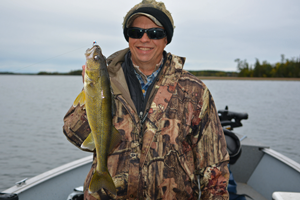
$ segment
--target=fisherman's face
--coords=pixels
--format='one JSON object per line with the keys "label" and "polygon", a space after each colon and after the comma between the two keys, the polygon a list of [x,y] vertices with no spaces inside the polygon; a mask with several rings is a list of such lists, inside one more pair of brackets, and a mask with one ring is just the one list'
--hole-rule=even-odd
{"label": "fisherman's face", "polygon": [[[143,37],[139,39],[129,38],[129,46],[132,56],[132,60],[134,64],[140,66],[138,67],[143,68],[145,66],[153,66],[153,68],[161,61],[163,54],[164,48],[166,47],[167,43],[167,37],[165,37],[161,39],[149,39],[148,34],[144,33]],[[140,16],[135,19],[131,25],[131,27],[136,27],[145,29],[154,28],[163,28],[156,25],[152,20],[147,17],[143,16]]]}

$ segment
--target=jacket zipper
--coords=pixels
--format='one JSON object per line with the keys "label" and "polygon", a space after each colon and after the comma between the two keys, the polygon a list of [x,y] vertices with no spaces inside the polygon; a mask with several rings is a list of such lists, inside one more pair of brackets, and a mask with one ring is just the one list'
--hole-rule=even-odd
{"label": "jacket zipper", "polygon": [[138,123],[135,119],[135,117],[132,113],[128,107],[126,101],[125,103],[125,99],[124,101],[123,99],[118,96],[120,95],[117,95],[116,98],[121,102],[122,102],[123,105],[127,111],[130,115],[132,119],[134,122],[134,123],[138,124]]}

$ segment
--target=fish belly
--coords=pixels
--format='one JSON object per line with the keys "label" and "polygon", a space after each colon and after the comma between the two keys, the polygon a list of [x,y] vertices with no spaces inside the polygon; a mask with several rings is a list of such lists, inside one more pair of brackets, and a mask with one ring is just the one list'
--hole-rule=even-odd
{"label": "fish belly", "polygon": [[[89,187],[90,194],[96,192],[101,188],[105,188],[114,194],[116,194],[116,189],[111,177],[108,171],[107,164],[107,158],[111,144],[112,121],[111,110],[111,99],[110,88],[103,88],[105,87],[110,87],[101,85],[99,80],[98,84],[95,84],[93,89],[97,89],[97,91],[91,92],[87,91],[92,88],[87,88],[86,102],[87,116],[93,137],[96,150],[97,161],[97,165]],[[89,93],[96,95],[94,96],[89,96]]]}

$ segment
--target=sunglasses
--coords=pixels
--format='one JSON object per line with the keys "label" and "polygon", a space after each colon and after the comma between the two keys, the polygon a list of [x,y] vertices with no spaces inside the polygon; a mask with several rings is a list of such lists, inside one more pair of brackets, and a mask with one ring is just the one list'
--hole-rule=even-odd
{"label": "sunglasses", "polygon": [[149,38],[150,39],[161,39],[165,37],[166,37],[166,33],[164,29],[159,28],[155,28],[145,29],[134,27],[130,27],[129,29],[128,27],[127,34],[128,36],[135,39],[139,39],[143,37],[144,33],[148,33],[147,34]]}

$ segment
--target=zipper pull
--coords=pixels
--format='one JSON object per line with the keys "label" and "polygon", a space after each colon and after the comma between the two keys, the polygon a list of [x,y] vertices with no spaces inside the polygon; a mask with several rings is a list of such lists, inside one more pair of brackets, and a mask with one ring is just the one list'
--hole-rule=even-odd
{"label": "zipper pull", "polygon": [[141,122],[142,126],[145,121],[148,115],[148,112],[149,108],[146,112],[146,113],[143,117],[143,112],[141,111],[139,115],[140,119],[140,124]]}
{"label": "zipper pull", "polygon": [[140,120],[141,120],[143,116],[143,112],[141,111],[140,110],[139,116]]}

